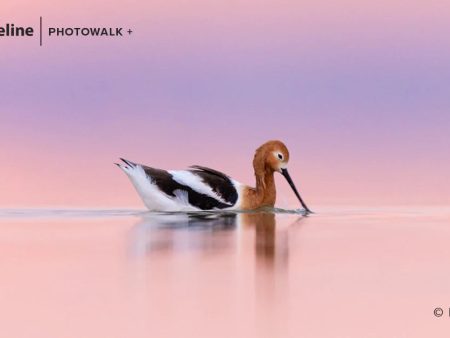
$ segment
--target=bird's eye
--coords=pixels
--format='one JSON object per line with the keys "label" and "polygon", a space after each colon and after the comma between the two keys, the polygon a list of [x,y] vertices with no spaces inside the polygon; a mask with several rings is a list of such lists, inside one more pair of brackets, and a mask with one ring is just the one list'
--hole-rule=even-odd
{"label": "bird's eye", "polygon": [[283,160],[283,155],[280,153],[277,154],[277,155],[280,160]]}

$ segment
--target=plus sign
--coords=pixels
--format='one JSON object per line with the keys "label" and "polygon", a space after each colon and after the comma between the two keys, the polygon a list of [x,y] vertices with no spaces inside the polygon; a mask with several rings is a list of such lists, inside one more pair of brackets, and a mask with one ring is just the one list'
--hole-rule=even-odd
{"label": "plus sign", "polygon": [[130,28],[128,31],[127,31],[129,35],[133,32]]}

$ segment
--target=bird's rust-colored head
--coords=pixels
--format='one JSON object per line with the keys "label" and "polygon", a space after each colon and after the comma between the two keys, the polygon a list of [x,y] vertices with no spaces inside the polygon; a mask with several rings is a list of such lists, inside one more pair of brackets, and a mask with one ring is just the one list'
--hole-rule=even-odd
{"label": "bird's rust-colored head", "polygon": [[289,152],[284,143],[278,140],[272,140],[263,144],[256,150],[253,162],[255,172],[256,180],[260,182],[260,185],[264,186],[265,179],[266,175],[273,175],[274,172],[280,172],[286,179],[305,210],[307,213],[311,213],[310,209],[305,204],[300,196],[287,170],[287,166],[289,159]]}
{"label": "bird's rust-colored head", "polygon": [[259,171],[263,170],[269,173],[277,171],[281,173],[281,169],[286,167],[289,160],[289,152],[287,148],[283,142],[276,140],[272,140],[267,142],[262,145],[256,150],[253,162],[254,169]]}

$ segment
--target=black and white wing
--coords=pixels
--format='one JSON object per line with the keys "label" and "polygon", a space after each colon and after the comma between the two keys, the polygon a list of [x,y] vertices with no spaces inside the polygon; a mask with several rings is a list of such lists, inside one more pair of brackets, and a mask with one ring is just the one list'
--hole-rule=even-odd
{"label": "black and white wing", "polygon": [[123,160],[127,166],[119,165],[128,175],[147,206],[150,210],[171,211],[202,210],[227,209],[235,207],[238,200],[238,191],[237,187],[238,183],[234,181],[226,175],[213,169],[199,166],[194,166],[186,170],[163,170],[137,164],[127,160]]}

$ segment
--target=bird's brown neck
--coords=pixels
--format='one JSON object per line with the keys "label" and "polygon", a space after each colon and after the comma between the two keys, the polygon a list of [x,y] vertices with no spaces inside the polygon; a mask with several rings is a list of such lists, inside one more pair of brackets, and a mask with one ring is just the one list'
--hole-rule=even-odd
{"label": "bird's brown neck", "polygon": [[262,169],[255,168],[256,184],[256,188],[251,188],[247,187],[245,193],[244,191],[245,200],[243,204],[243,209],[255,209],[263,207],[273,207],[275,203],[276,197],[276,192],[274,179],[274,175],[273,171],[265,168],[260,168]]}
{"label": "bird's brown neck", "polygon": [[264,176],[262,180],[259,180],[259,185],[257,179],[256,190],[258,196],[261,201],[261,207],[266,206],[273,207],[275,203],[276,195],[276,191],[274,177],[274,171],[266,171]]}

